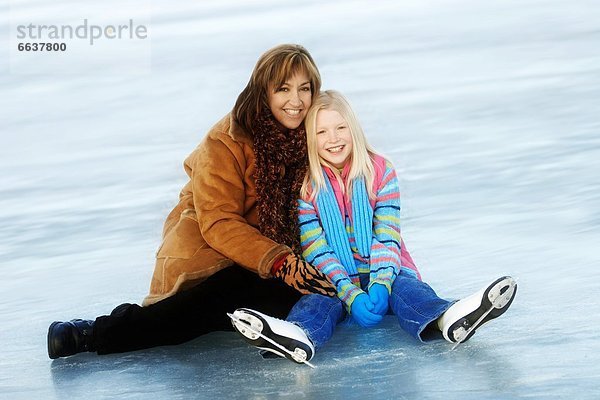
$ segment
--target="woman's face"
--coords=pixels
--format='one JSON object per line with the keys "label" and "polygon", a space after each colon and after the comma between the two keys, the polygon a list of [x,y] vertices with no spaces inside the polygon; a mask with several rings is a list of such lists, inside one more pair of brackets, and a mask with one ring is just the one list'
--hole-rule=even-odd
{"label": "woman's face", "polygon": [[298,72],[278,87],[270,87],[268,97],[268,105],[274,117],[280,124],[289,129],[293,129],[298,128],[303,121],[312,102],[312,92],[309,78],[305,72]]}
{"label": "woman's face", "polygon": [[350,130],[346,121],[338,111],[323,109],[318,111],[316,118],[316,134],[318,155],[323,159],[335,167],[341,169],[350,158],[353,146],[353,140]]}

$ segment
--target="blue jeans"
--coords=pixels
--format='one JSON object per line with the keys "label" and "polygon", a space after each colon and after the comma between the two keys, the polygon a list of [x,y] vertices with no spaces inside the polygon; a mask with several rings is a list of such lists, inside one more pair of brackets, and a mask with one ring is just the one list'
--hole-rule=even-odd
{"label": "blue jeans", "polygon": [[[429,324],[437,320],[453,303],[449,301],[439,298],[431,287],[418,279],[412,274],[402,269],[392,286],[392,292],[389,299],[389,306],[390,312],[397,316],[401,328],[415,338],[422,341],[441,336],[435,325],[427,329]],[[316,349],[321,348],[333,335],[336,325],[349,317],[344,305],[338,298],[314,294],[304,296],[295,304],[286,320],[299,326],[306,332]],[[368,284],[368,275],[364,274],[361,278],[361,285],[364,289]]]}

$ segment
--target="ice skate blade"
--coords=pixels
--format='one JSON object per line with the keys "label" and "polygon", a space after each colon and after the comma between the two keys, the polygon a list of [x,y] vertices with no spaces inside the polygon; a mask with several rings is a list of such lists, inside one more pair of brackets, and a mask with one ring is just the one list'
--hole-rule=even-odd
{"label": "ice skate blade", "polygon": [[227,315],[229,316],[236,330],[244,336],[252,341],[259,339],[261,337],[255,332],[262,332],[263,328],[263,324],[261,320],[254,316],[248,314],[244,315],[245,319],[241,319],[232,315],[228,313]]}
{"label": "ice skate blade", "polygon": [[479,326],[481,322],[494,308],[495,307],[491,307],[483,314],[481,316],[470,328],[465,331],[464,328],[458,328],[463,330],[464,332],[459,333],[460,337],[450,350],[455,350],[469,335],[469,334]]}
{"label": "ice skate blade", "polygon": [[514,296],[517,286],[516,281],[512,278],[506,278],[508,282],[502,281],[497,284],[491,288],[487,296],[493,308],[498,309],[503,309],[511,301]]}
{"label": "ice skate blade", "polygon": [[[251,325],[230,313],[226,313],[232,321],[237,331],[239,326],[242,327],[247,333],[239,332],[243,335],[254,340],[259,337],[265,340],[273,345],[281,351],[291,356],[293,360],[299,363],[303,363],[314,369],[317,367],[306,360],[307,355],[304,350],[297,348],[292,352],[283,346],[266,336],[256,329],[256,324]],[[262,330],[262,321],[260,324]],[[269,348],[264,350],[270,350]]]}
{"label": "ice skate blade", "polygon": [[[516,281],[511,277],[503,277],[497,281],[494,285],[489,288],[486,295],[489,305],[488,309],[467,329],[462,328],[458,328],[459,332],[454,332],[454,336],[459,336],[456,341],[451,350],[454,350],[469,337],[472,332],[479,327],[500,315],[504,313],[514,298],[517,286]],[[495,312],[489,319],[485,320],[491,312]]]}

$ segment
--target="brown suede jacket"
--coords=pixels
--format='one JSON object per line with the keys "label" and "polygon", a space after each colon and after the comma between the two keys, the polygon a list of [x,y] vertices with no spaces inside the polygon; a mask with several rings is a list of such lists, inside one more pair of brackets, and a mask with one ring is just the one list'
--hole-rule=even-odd
{"label": "brown suede jacket", "polygon": [[191,178],[181,191],[179,203],[169,214],[164,224],[163,241],[157,253],[156,263],[149,294],[142,304],[149,305],[197,284],[218,271],[235,263],[255,272],[263,278],[269,277],[272,264],[279,257],[292,251],[289,247],[277,243],[263,236],[257,229],[256,190],[254,179],[255,161],[252,138],[228,114],[211,129],[199,145],[184,162],[185,171]]}

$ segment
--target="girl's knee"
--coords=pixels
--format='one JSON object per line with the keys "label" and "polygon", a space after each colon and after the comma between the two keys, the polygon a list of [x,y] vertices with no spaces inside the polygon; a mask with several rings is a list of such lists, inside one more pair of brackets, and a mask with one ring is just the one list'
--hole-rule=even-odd
{"label": "girl's knee", "polygon": [[298,303],[305,307],[312,308],[320,308],[318,309],[330,308],[340,303],[339,299],[322,295],[316,294],[309,294],[302,296]]}

